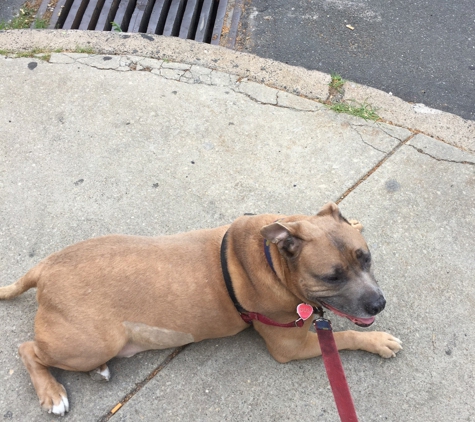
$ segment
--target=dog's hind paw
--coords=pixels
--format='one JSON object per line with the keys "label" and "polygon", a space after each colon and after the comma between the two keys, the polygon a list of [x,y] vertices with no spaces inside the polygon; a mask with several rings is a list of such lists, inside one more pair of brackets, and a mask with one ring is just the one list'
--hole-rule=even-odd
{"label": "dog's hind paw", "polygon": [[104,364],[89,372],[89,374],[93,380],[98,381],[103,381],[107,382],[109,381],[111,376],[110,371],[107,365],[105,364]]}
{"label": "dog's hind paw", "polygon": [[44,410],[55,415],[64,416],[66,412],[69,412],[69,401],[67,397],[67,394],[63,386],[54,380],[54,383],[50,383],[46,388],[41,396],[39,396],[40,404]]}
{"label": "dog's hind paw", "polygon": [[52,413],[56,415],[63,416],[64,416],[66,412],[69,412],[69,402],[67,396],[62,396],[61,394],[61,400],[58,404],[54,404],[52,408],[48,410],[48,413]]}

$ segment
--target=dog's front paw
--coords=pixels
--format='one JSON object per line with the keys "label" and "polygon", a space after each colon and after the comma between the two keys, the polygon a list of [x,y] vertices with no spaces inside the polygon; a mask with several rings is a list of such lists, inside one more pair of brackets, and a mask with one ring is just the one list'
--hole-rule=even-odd
{"label": "dog's front paw", "polygon": [[360,232],[363,230],[363,225],[357,220],[351,219],[349,220],[348,220],[351,226]]}
{"label": "dog's front paw", "polygon": [[370,337],[368,340],[369,346],[367,350],[373,353],[379,354],[382,358],[388,358],[395,357],[398,352],[402,349],[402,342],[397,338],[385,332],[369,332]]}
{"label": "dog's front paw", "polygon": [[48,385],[40,398],[40,404],[48,413],[52,413],[56,415],[64,416],[69,410],[69,403],[66,392],[63,386],[56,382]]}

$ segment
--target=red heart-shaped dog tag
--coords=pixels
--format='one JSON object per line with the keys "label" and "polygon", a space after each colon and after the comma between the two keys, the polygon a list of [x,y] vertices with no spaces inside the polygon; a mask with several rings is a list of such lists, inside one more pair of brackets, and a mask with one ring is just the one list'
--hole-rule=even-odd
{"label": "red heart-shaped dog tag", "polygon": [[312,316],[314,311],[313,312],[313,308],[311,305],[303,303],[300,303],[297,307],[297,309],[296,310],[301,319],[306,320]]}

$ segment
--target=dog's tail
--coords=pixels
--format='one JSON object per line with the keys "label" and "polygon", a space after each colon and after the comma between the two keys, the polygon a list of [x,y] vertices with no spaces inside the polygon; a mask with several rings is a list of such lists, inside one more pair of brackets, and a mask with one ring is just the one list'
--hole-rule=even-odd
{"label": "dog's tail", "polygon": [[19,279],[14,283],[8,286],[0,287],[0,300],[9,299],[15,298],[31,288],[36,287],[40,274],[43,265],[40,264],[29,270],[24,276]]}

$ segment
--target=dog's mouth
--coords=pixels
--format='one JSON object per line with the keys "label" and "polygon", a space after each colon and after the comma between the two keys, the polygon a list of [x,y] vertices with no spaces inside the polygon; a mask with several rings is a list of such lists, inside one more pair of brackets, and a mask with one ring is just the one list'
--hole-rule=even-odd
{"label": "dog's mouth", "polygon": [[375,317],[365,318],[361,318],[349,315],[342,312],[322,301],[319,302],[323,305],[323,306],[337,315],[343,317],[347,318],[355,324],[361,327],[367,327],[371,326],[374,322],[375,321]]}

